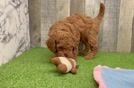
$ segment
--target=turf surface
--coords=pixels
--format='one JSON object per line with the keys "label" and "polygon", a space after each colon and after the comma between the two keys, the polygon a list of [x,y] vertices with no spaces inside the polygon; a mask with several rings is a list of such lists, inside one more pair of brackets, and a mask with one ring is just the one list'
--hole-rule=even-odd
{"label": "turf surface", "polygon": [[112,67],[116,67],[129,68],[133,69],[134,67],[134,54],[130,53],[100,53],[93,59],[89,61],[83,59],[83,57],[79,57],[78,60],[79,67],[78,72],[76,75],[70,74],[72,73],[64,74],[64,75],[57,72],[55,67],[54,65],[50,63],[50,58],[52,57],[52,53],[47,49],[41,48],[33,48],[17,58],[12,60],[10,63],[3,65],[0,68],[0,88],[97,88],[97,85],[93,79],[93,74],[92,76],[93,69],[95,66],[100,64],[102,65],[106,65]]}

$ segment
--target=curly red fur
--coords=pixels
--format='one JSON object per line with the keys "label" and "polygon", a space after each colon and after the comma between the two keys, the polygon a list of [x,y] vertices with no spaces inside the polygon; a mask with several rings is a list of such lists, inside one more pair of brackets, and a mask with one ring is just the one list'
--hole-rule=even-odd
{"label": "curly red fur", "polygon": [[[63,20],[56,23],[50,28],[49,35],[49,39],[47,41],[47,45],[50,50],[55,53],[56,56],[65,56],[67,57],[76,59],[76,58],[78,54],[78,49],[80,41],[84,43],[85,45],[85,49],[80,52],[85,53],[87,53],[86,58],[86,59],[90,59],[94,57],[96,55],[98,48],[97,44],[98,38],[99,27],[101,22],[104,15],[105,8],[104,4],[101,3],[100,6],[100,10],[98,16],[94,18],[88,17],[90,16],[75,15],[68,17],[64,19]],[[91,53],[90,51],[91,49]]]}

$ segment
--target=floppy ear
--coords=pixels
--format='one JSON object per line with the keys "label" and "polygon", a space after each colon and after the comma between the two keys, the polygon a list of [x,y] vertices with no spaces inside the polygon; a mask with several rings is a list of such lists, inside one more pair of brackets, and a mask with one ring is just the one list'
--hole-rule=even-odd
{"label": "floppy ear", "polygon": [[56,53],[57,51],[56,44],[57,46],[56,40],[53,38],[49,38],[46,43],[48,47],[52,52]]}

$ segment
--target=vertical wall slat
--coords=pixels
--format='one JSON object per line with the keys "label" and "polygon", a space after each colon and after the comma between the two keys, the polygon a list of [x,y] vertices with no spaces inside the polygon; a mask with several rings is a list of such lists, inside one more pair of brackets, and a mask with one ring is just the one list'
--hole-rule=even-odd
{"label": "vertical wall slat", "polygon": [[48,37],[48,35],[49,27],[55,22],[56,18],[56,0],[42,0],[41,5],[41,46],[45,46],[45,42]]}
{"label": "vertical wall slat", "polygon": [[70,0],[63,0],[65,1],[61,0],[56,0],[56,9],[57,13],[56,11],[57,21],[64,18],[65,17],[70,16]]}
{"label": "vertical wall slat", "polygon": [[85,0],[71,0],[70,3],[70,13],[71,15],[76,14],[85,14]]}
{"label": "vertical wall slat", "polygon": [[134,52],[134,16],[133,16],[132,29],[132,37],[131,42],[132,40],[131,45],[131,52]]}
{"label": "vertical wall slat", "polygon": [[41,38],[40,34],[41,36],[41,34],[40,30],[41,32],[40,28],[41,29],[40,25],[41,23],[40,18],[41,20],[41,15],[40,11],[41,7],[40,9],[41,5],[41,0],[28,0],[29,4],[29,13],[30,17],[29,15],[30,23],[30,31],[31,45],[32,47],[36,46],[40,46],[41,42],[40,44],[41,40],[40,42]]}
{"label": "vertical wall slat", "polygon": [[117,50],[117,51],[122,52],[130,52],[131,50],[131,44],[132,30],[132,23],[134,10],[133,9],[134,4],[134,0],[121,0],[120,14],[119,23],[118,37]]}
{"label": "vertical wall slat", "polygon": [[42,16],[41,23],[41,46],[46,46],[45,43],[48,37],[48,33],[50,26],[58,20],[63,19],[65,17],[70,15],[70,8],[69,10],[70,6],[70,0],[42,0],[41,11],[41,15],[42,13],[41,18]]}
{"label": "vertical wall slat", "polygon": [[118,19],[119,17],[119,10],[120,4],[120,0],[106,0],[105,1],[104,0],[106,9],[105,13],[104,22],[102,28],[103,36],[102,34],[102,39],[100,43],[100,50],[103,51],[108,51],[113,52],[111,51],[116,51],[117,43],[117,35],[118,31],[117,33],[119,21]]}
{"label": "vertical wall slat", "polygon": [[85,14],[89,16],[94,17],[97,15],[99,10],[100,0],[85,0]]}

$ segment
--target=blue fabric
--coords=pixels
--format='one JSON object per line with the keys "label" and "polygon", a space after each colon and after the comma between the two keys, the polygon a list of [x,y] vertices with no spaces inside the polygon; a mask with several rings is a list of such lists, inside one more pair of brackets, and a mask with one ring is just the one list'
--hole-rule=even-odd
{"label": "blue fabric", "polygon": [[101,75],[104,82],[106,86],[106,88],[134,88],[134,70],[120,69],[115,69],[103,67],[101,69]]}

